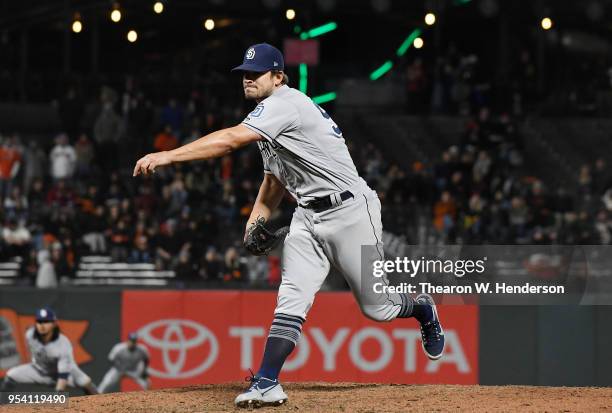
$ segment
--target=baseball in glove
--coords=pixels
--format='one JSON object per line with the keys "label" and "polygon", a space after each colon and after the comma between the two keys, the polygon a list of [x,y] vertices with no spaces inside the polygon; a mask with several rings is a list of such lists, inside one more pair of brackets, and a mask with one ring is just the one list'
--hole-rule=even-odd
{"label": "baseball in glove", "polygon": [[274,232],[272,232],[265,227],[265,219],[262,217],[258,217],[255,222],[248,227],[244,242],[244,246],[248,251],[257,256],[266,255],[273,249],[281,243],[289,232],[289,227],[284,227]]}

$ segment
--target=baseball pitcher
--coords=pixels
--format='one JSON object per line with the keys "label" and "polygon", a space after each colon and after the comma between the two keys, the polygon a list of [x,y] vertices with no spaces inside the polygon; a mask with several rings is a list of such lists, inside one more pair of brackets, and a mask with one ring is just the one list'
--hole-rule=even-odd
{"label": "baseball pitcher", "polygon": [[131,378],[138,383],[139,386],[145,390],[149,389],[150,383],[148,376],[149,354],[145,346],[137,343],[138,336],[133,332],[128,335],[128,341],[119,343],[114,346],[109,354],[108,358],[112,366],[106,374],[99,386],[100,393],[105,393],[113,386],[119,383],[122,377],[126,376]]}
{"label": "baseball pitcher", "polygon": [[[343,274],[366,317],[382,322],[400,318],[414,317],[420,324],[424,351],[431,360],[441,358],[444,347],[444,335],[433,300],[425,293],[414,298],[404,294],[374,294],[372,285],[381,280],[362,276],[362,269],[372,269],[373,260],[383,260],[381,204],[376,194],[358,174],[348,150],[341,130],[326,111],[304,94],[288,86],[288,79],[284,72],[284,60],[280,50],[265,43],[248,47],[241,65],[232,70],[242,72],[242,82],[245,98],[257,102],[256,107],[239,125],[214,132],[174,150],[149,154],[137,161],[133,176],[151,174],[156,168],[172,163],[221,157],[249,143],[256,142],[263,158],[264,178],[245,230],[245,248],[256,254],[264,254],[282,241],[286,231],[271,232],[265,223],[280,203],[286,189],[298,203],[283,245],[282,280],[278,293],[277,305],[258,373],[252,377],[250,387],[235,399],[236,406],[246,407],[285,403],[287,397],[278,380],[280,370],[299,339],[304,321],[332,265]],[[366,253],[362,255],[361,246],[373,246]]]}
{"label": "baseball pitcher", "polygon": [[35,326],[28,329],[25,335],[27,345],[32,358],[30,363],[14,367],[8,370],[2,387],[6,391],[13,389],[17,383],[24,383],[54,385],[56,391],[65,391],[67,386],[79,387],[87,394],[94,394],[98,393],[89,376],[80,369],[74,360],[72,345],[66,336],[61,334],[54,311],[49,308],[41,308],[36,313],[36,321]]}

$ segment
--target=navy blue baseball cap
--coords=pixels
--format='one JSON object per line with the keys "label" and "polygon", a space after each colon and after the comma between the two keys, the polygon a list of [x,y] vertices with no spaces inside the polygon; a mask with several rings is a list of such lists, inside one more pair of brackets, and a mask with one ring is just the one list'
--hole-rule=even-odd
{"label": "navy blue baseball cap", "polygon": [[57,319],[55,312],[51,309],[47,307],[43,307],[45,308],[38,309],[36,312],[35,319],[37,322],[41,322],[56,321]]}
{"label": "navy blue baseball cap", "polygon": [[276,70],[280,71],[284,70],[284,59],[282,53],[275,47],[266,43],[251,45],[245,53],[242,64],[232,69],[232,71],[241,71],[264,72],[272,70]]}

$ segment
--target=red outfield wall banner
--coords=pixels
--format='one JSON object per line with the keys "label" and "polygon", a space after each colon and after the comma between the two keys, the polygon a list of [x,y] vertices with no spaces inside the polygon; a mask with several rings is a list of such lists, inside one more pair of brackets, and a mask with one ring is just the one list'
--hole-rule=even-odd
{"label": "red outfield wall banner", "polygon": [[[301,342],[285,364],[281,379],[285,381],[338,381],[361,382],[473,384],[478,383],[478,306],[439,306],[438,310],[444,326],[447,345],[444,358],[437,361],[429,361],[422,352],[418,325],[414,319],[395,320],[389,323],[377,323],[363,317],[351,293],[319,293],[305,324]],[[180,386],[241,380],[258,367],[276,302],[276,294],[272,292],[208,291],[125,291],[123,295],[122,316],[122,339],[131,331],[138,331],[141,343],[147,346],[151,355],[150,372],[154,388]],[[122,390],[137,389],[134,383],[124,379]]]}

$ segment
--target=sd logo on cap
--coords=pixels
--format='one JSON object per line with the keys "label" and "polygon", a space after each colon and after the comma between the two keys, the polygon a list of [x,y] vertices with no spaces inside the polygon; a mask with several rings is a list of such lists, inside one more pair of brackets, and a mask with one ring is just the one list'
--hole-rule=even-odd
{"label": "sd logo on cap", "polygon": [[243,64],[232,69],[232,71],[266,72],[271,70],[280,71],[284,71],[284,59],[282,53],[275,47],[266,43],[261,43],[249,47],[244,55]]}

